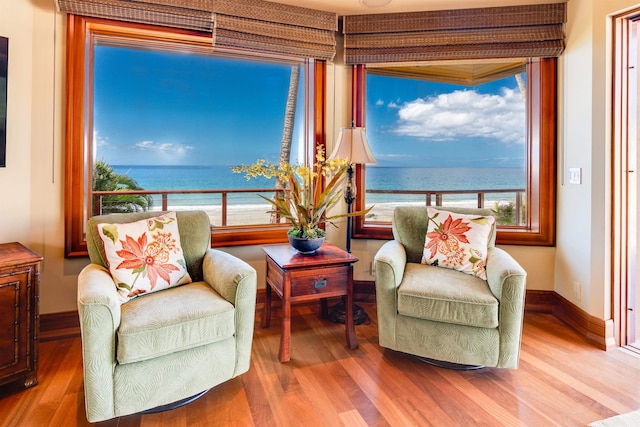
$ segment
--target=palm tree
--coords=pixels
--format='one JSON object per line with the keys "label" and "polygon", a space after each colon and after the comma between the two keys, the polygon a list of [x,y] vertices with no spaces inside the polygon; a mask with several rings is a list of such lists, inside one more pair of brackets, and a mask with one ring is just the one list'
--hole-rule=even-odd
{"label": "palm tree", "polygon": [[294,65],[291,70],[290,82],[285,112],[283,131],[281,143],[280,159],[279,160],[280,163],[290,163],[291,150],[296,108],[297,97],[300,75],[301,65]]}
{"label": "palm tree", "polygon": [[[300,75],[301,65],[294,65],[291,70],[289,90],[286,104],[283,128],[283,133],[281,143],[281,148],[279,160],[279,164],[284,163],[290,163],[292,141],[295,119],[296,106],[298,90]],[[278,214],[272,213],[271,223],[275,223],[279,222]],[[284,188],[286,183],[278,181],[275,185],[279,188]],[[276,197],[284,197],[283,191],[278,191]]]}
{"label": "palm tree", "polygon": [[[93,210],[94,214],[102,214],[147,211],[153,205],[153,198],[149,195],[124,194],[122,195],[106,195],[99,198],[94,198]],[[144,190],[134,179],[125,174],[116,173],[110,165],[103,161],[96,161],[93,168],[92,179],[93,182],[92,187],[93,191],[111,191]]]}

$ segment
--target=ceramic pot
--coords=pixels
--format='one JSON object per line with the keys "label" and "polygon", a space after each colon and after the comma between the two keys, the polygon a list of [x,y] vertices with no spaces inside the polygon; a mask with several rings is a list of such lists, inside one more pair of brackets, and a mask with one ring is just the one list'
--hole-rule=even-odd
{"label": "ceramic pot", "polygon": [[311,239],[307,238],[302,238],[294,237],[288,234],[290,245],[300,253],[306,255],[314,254],[321,246],[325,242],[325,237],[320,237]]}

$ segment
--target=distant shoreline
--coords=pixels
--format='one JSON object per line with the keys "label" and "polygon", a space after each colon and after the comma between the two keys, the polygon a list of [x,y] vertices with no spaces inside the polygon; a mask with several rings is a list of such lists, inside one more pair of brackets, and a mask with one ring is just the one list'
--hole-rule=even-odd
{"label": "distant shoreline", "polygon": [[[520,166],[440,166],[428,166],[418,165],[414,166],[392,165],[370,165],[366,168],[391,168],[414,169],[494,169],[519,169],[524,170],[524,167]],[[112,167],[117,168],[188,168],[186,169],[195,168],[225,168],[231,170],[232,166],[226,165],[200,165],[196,164],[190,165],[161,165],[157,164],[153,165],[142,165],[138,164],[134,165],[118,164],[111,164]]]}

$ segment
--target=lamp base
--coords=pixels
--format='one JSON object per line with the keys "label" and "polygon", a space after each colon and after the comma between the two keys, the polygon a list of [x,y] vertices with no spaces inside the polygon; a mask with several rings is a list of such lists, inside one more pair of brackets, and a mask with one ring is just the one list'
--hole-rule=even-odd
{"label": "lamp base", "polygon": [[[346,320],[346,313],[344,301],[337,304],[329,308],[328,319],[335,323],[340,323],[344,324]],[[363,308],[355,304],[354,303],[352,307],[353,311],[354,324],[357,325],[363,324],[368,318]]]}

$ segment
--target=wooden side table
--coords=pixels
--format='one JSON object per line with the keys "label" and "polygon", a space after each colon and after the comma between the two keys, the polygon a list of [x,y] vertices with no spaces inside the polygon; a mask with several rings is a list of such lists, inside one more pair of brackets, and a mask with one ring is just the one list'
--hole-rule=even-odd
{"label": "wooden side table", "polygon": [[38,384],[37,375],[38,349],[39,314],[38,306],[39,298],[39,268],[41,257],[19,243],[0,244],[0,332],[0,384],[16,381],[21,381],[26,388]]}
{"label": "wooden side table", "polygon": [[[265,304],[261,321],[261,327],[266,328],[270,327],[272,290],[282,299],[282,311],[283,315],[279,357],[280,362],[288,362],[290,358],[290,341],[291,303],[314,300],[320,300],[322,316],[327,318],[327,306],[326,297],[346,296],[346,307],[351,307],[353,303],[353,264],[359,259],[335,246],[325,243],[314,255],[304,255],[300,254],[288,244],[269,245],[263,248],[266,255],[267,268]],[[345,333],[348,348],[353,349],[358,347],[352,310],[346,310]]]}

